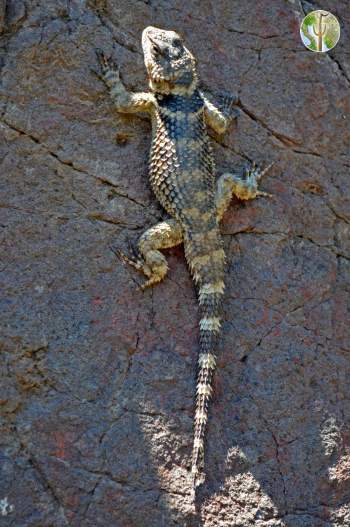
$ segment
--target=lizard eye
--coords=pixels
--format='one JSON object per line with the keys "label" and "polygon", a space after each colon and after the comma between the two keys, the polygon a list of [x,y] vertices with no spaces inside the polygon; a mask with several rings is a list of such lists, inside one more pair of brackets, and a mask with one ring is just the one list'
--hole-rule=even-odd
{"label": "lizard eye", "polygon": [[157,54],[161,54],[161,49],[158,45],[153,42],[152,45],[153,52]]}
{"label": "lizard eye", "polygon": [[163,53],[162,49],[161,48],[155,40],[150,37],[149,36],[149,40],[151,41],[152,46],[152,50],[155,54],[162,55]]}
{"label": "lizard eye", "polygon": [[179,38],[177,38],[173,40],[173,45],[176,47],[181,47],[182,43],[181,39]]}

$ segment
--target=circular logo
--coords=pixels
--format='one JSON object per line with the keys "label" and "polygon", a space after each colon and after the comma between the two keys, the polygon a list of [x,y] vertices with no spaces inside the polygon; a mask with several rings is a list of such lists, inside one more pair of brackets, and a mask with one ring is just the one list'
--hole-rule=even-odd
{"label": "circular logo", "polygon": [[327,52],[336,46],[340,36],[340,26],[336,17],[332,14],[323,10],[316,10],[309,13],[303,20],[300,27],[300,33],[303,44],[310,50],[317,52]]}

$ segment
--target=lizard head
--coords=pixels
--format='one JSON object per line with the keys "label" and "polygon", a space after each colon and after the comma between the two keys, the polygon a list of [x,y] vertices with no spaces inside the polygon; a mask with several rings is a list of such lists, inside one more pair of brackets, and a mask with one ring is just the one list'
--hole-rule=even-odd
{"label": "lizard head", "polygon": [[142,44],[145,63],[148,73],[151,91],[168,94],[172,93],[185,95],[186,94],[191,94],[195,88],[197,83],[197,77],[194,57],[184,45],[180,36],[175,31],[167,31],[150,26],[144,29],[142,36]]}

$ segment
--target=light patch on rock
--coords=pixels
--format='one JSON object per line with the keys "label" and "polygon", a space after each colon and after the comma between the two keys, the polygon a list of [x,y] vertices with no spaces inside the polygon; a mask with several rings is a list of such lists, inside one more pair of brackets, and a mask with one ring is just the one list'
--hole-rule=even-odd
{"label": "light patch on rock", "polygon": [[1,516],[6,516],[14,511],[14,506],[8,502],[8,498],[6,497],[0,500],[0,512]]}
{"label": "light patch on rock", "polygon": [[338,426],[334,417],[331,417],[324,422],[321,429],[320,434],[321,439],[324,450],[326,456],[330,456],[336,451],[338,450],[341,442],[341,435],[339,426]]}

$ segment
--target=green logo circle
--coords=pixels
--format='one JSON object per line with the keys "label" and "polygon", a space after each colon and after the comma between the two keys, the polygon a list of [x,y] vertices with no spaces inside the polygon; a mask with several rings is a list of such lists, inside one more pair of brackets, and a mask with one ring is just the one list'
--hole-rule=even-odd
{"label": "green logo circle", "polygon": [[323,10],[316,10],[309,13],[303,20],[300,27],[300,33],[303,44],[310,50],[317,52],[327,52],[336,46],[340,37],[340,26],[336,17],[332,14]]}

